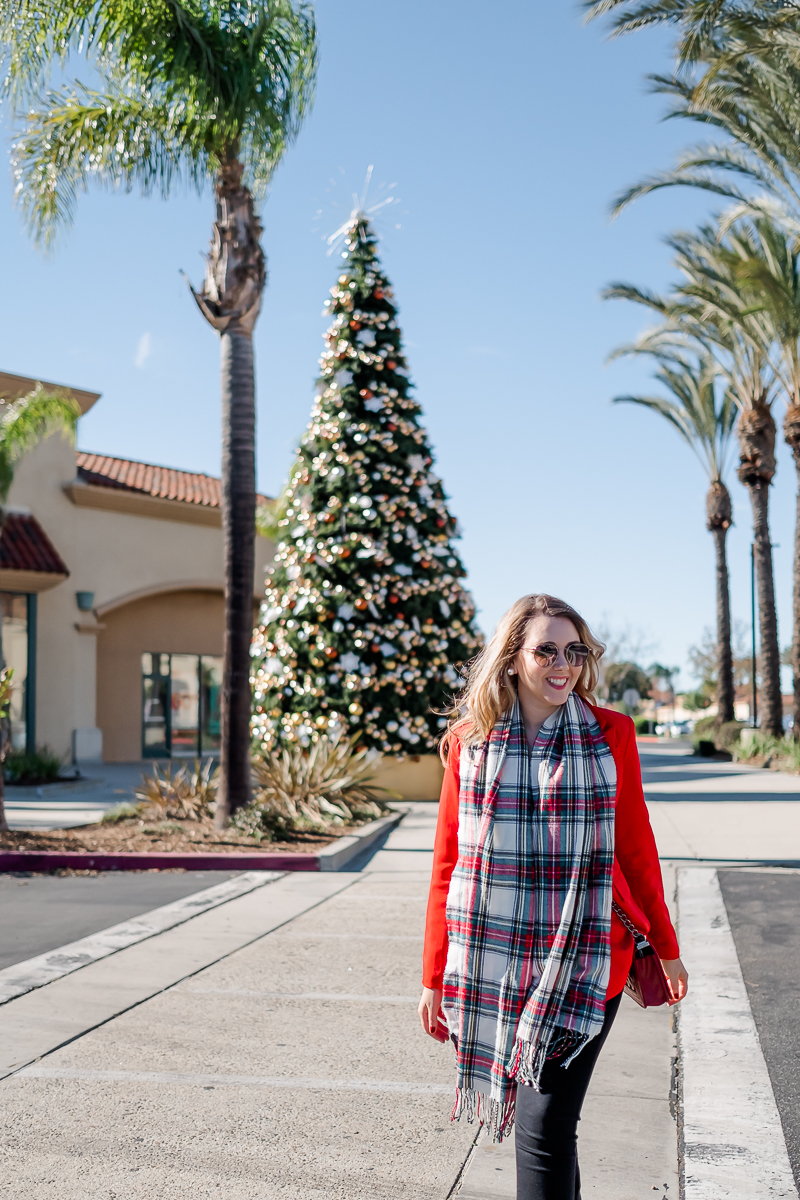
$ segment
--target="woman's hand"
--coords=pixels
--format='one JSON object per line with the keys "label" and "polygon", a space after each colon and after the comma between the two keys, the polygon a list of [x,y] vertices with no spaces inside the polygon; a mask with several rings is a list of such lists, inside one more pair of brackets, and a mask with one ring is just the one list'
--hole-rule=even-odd
{"label": "woman's hand", "polygon": [[449,1032],[447,1026],[442,1020],[440,1014],[440,1009],[443,993],[441,989],[432,989],[427,987],[423,989],[418,1009],[421,1024],[424,1032],[438,1041],[444,1043],[449,1039]]}
{"label": "woman's hand", "polygon": [[673,998],[667,1003],[671,1006],[681,1001],[686,995],[688,991],[688,973],[680,958],[672,960],[660,960],[667,977]]}

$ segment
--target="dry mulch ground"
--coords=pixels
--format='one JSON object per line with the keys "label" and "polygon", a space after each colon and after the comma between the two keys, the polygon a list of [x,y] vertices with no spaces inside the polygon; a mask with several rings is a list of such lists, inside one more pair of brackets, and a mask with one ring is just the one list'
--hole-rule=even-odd
{"label": "dry mulch ground", "polygon": [[251,853],[274,852],[316,853],[340,836],[350,833],[356,826],[339,828],[331,837],[309,832],[297,832],[287,841],[259,842],[233,829],[222,831],[215,829],[211,819],[199,821],[151,820],[134,817],[113,823],[100,823],[71,829],[48,831],[12,831],[0,834],[0,850],[122,853],[127,852],[201,852],[232,853],[246,850]]}

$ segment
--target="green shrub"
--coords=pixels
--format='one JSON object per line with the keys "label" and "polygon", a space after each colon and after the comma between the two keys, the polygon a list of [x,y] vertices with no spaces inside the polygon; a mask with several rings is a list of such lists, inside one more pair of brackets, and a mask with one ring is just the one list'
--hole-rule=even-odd
{"label": "green shrub", "polygon": [[114,824],[138,816],[140,806],[129,802],[123,802],[104,813],[100,820],[101,824]]}
{"label": "green shrub", "polygon": [[746,723],[741,721],[732,721],[721,724],[716,734],[715,741],[719,748],[728,750],[732,750],[734,746],[738,746],[742,729],[746,727]]}
{"label": "green shrub", "polygon": [[652,719],[644,717],[638,717],[634,719],[635,731],[638,736],[649,735],[654,734],[655,730],[655,723]]}
{"label": "green shrub", "polygon": [[759,758],[768,759],[786,753],[786,743],[784,739],[777,739],[756,729],[745,743],[740,738],[732,748],[737,761],[747,761]]}
{"label": "green shrub", "polygon": [[716,718],[712,716],[702,718],[695,722],[693,733],[695,739],[708,738],[715,741],[714,737],[716,726]]}
{"label": "green shrub", "polygon": [[47,747],[42,747],[33,752],[12,749],[7,752],[3,765],[5,783],[21,786],[35,786],[55,782],[60,778],[63,765],[62,759]]}

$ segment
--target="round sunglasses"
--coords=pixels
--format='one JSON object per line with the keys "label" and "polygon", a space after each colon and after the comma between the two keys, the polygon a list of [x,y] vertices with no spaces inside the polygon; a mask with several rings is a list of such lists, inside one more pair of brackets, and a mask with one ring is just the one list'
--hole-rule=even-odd
{"label": "round sunglasses", "polygon": [[[554,643],[546,642],[539,646],[533,647],[521,647],[527,652],[533,654],[535,662],[542,667],[551,667],[556,661],[560,652],[559,648]],[[570,667],[584,666],[588,659],[590,652],[589,647],[582,643],[576,642],[567,645],[564,649],[564,657]]]}

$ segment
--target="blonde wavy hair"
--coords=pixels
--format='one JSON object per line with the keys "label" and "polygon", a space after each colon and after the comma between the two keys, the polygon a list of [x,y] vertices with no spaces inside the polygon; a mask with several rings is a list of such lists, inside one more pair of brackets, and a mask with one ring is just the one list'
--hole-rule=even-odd
{"label": "blonde wavy hair", "polygon": [[595,692],[599,679],[599,661],[606,648],[592,633],[588,625],[578,612],[564,601],[547,594],[533,594],[522,597],[501,618],[493,635],[482,651],[468,664],[462,689],[455,700],[440,747],[441,756],[446,765],[450,742],[455,734],[462,743],[474,745],[484,742],[502,715],[512,707],[517,691],[507,670],[522,647],[530,622],[538,616],[567,618],[575,626],[579,639],[589,647],[589,656],[573,690],[585,701],[596,704]]}

